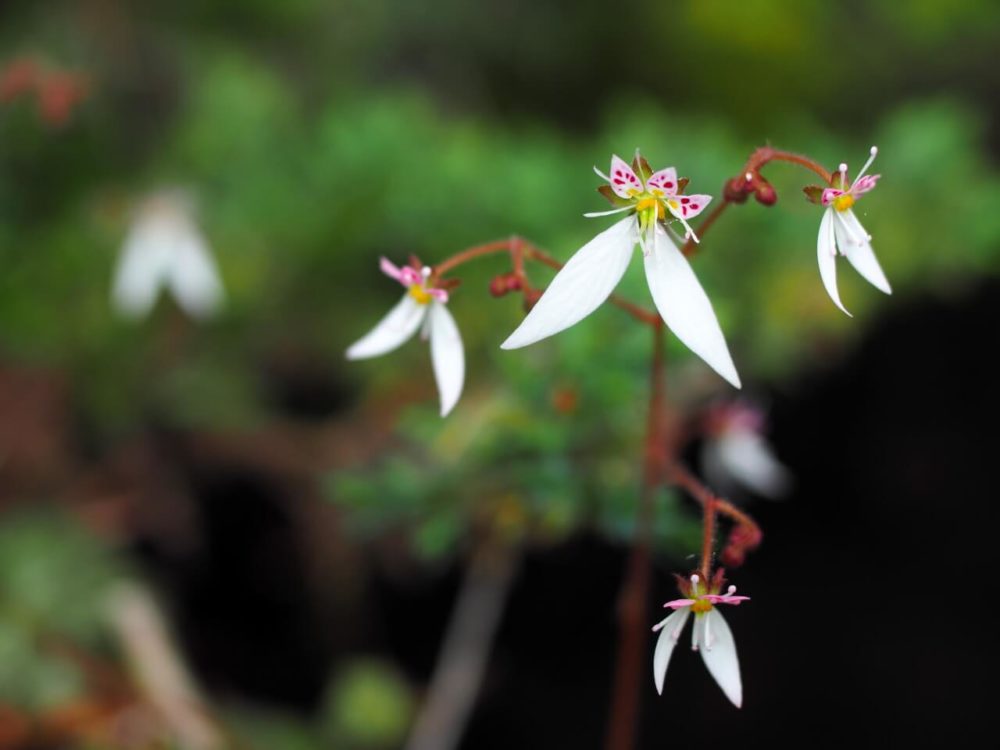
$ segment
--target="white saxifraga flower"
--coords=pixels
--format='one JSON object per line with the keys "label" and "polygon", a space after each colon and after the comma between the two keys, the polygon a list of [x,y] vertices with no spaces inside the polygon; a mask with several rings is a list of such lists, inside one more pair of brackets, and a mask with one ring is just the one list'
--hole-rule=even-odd
{"label": "white saxifraga flower", "polygon": [[465,367],[463,343],[454,319],[447,309],[448,294],[446,290],[430,287],[427,282],[431,268],[397,267],[383,257],[380,262],[381,270],[408,289],[402,299],[371,331],[348,348],[346,355],[351,360],[370,358],[393,351],[414,335],[421,328],[421,338],[430,340],[432,365],[440,397],[441,417],[446,416],[456,404],[463,388]]}
{"label": "white saxifraga flower", "polygon": [[619,208],[586,215],[592,217],[628,212],[628,216],[601,233],[577,251],[559,272],[518,328],[501,345],[506,350],[529,345],[572,326],[591,313],[607,299],[624,274],[636,243],[642,245],[646,277],[657,310],[673,333],[731,384],[740,388],[740,381],[712,306],[686,258],[668,234],[666,220],[669,215],[685,227],[685,237],[695,237],[687,221],[702,212],[712,198],[707,195],[681,195],[685,181],[678,181],[676,170],[672,167],[653,172],[637,153],[634,169],[616,155],[612,158],[610,176],[597,173],[608,181],[610,189],[603,193]]}
{"label": "white saxifraga flower", "polygon": [[823,189],[819,202],[827,208],[821,221],[817,244],[817,250],[820,273],[825,288],[832,300],[843,312],[850,315],[840,300],[836,279],[836,257],[839,251],[864,278],[883,293],[891,294],[891,288],[876,258],[871,245],[871,237],[862,226],[852,209],[857,200],[875,187],[880,175],[864,175],[877,155],[877,148],[873,146],[868,160],[851,185],[847,187],[847,165],[842,163],[838,168],[839,186]]}
{"label": "white saxifraga flower", "polygon": [[699,651],[709,672],[732,703],[739,708],[742,703],[742,686],[739,665],[733,636],[725,620],[715,606],[719,604],[738,605],[750,597],[735,595],[736,586],[729,586],[726,594],[719,594],[719,586],[712,586],[715,590],[711,592],[698,575],[691,575],[690,586],[685,586],[685,598],[667,602],[664,607],[674,609],[673,613],[653,627],[653,632],[660,631],[655,648],[653,665],[654,679],[658,693],[662,694],[665,676],[669,662],[682,630],[692,611],[695,615],[692,637],[692,650]]}
{"label": "white saxifraga flower", "polygon": [[112,303],[119,312],[130,317],[141,317],[151,310],[162,288],[166,288],[185,312],[193,318],[205,318],[217,311],[223,301],[224,291],[219,273],[207,242],[195,223],[190,197],[180,190],[164,190],[149,197],[139,206],[121,251],[115,272],[112,289]]}
{"label": "white saxifraga flower", "polygon": [[766,417],[761,409],[742,401],[714,405],[710,408],[704,423],[705,438],[702,449],[702,461],[706,474],[712,485],[726,493],[732,492],[734,483],[761,496],[776,499],[787,493],[792,483],[791,473],[775,456],[771,446],[764,436]]}

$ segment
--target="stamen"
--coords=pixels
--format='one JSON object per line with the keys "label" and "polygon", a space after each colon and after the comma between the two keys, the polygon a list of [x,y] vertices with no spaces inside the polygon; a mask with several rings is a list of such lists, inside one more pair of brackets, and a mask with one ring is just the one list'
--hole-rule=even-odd
{"label": "stamen", "polygon": [[712,642],[710,626],[711,620],[707,616],[703,618],[704,620],[704,634],[703,638],[706,651],[711,651],[713,646]]}
{"label": "stamen", "polygon": [[747,171],[749,172],[746,172],[745,177],[746,182],[752,182],[753,178],[753,176],[752,172]]}
{"label": "stamen", "polygon": [[727,595],[729,596],[733,596],[736,592],[737,589],[735,585],[730,585],[727,590]]}
{"label": "stamen", "polygon": [[692,574],[690,578],[692,585],[696,585],[700,582],[700,577],[696,574]]}
{"label": "stamen", "polygon": [[421,270],[421,274],[424,279],[428,279],[432,272],[431,268],[425,265]]}
{"label": "stamen", "polygon": [[612,180],[608,176],[601,172],[595,165],[593,168],[594,172],[603,179],[610,184]]}
{"label": "stamen", "polygon": [[872,146],[870,150],[870,157],[856,177],[852,185],[852,189],[864,175],[873,162],[878,153],[878,149],[876,146]]}

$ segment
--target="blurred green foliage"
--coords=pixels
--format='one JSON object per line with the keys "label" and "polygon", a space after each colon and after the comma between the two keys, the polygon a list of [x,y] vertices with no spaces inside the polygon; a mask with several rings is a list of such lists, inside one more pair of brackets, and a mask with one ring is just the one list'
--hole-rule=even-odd
{"label": "blurred green foliage", "polygon": [[44,709],[67,703],[87,692],[78,663],[66,656],[65,646],[104,651],[109,646],[104,607],[105,596],[111,584],[122,575],[120,566],[97,540],[66,518],[49,513],[33,512],[5,518],[0,528],[0,701],[28,709]]}

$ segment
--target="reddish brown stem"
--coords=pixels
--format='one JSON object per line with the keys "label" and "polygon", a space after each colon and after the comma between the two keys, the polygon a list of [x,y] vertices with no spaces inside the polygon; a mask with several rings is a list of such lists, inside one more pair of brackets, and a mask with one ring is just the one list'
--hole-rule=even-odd
{"label": "reddish brown stem", "polygon": [[700,567],[701,578],[706,584],[710,581],[715,542],[716,499],[713,495],[709,495],[703,504],[703,538]]}
{"label": "reddish brown stem", "polygon": [[[730,203],[746,201],[747,193],[733,193],[730,189],[731,183],[740,183],[748,175],[752,178],[747,182],[752,183],[759,178],[759,171],[770,161],[782,161],[795,164],[813,172],[828,184],[833,184],[833,174],[809,157],[791,152],[766,146],[758,148],[751,154],[739,175],[726,182],[723,189],[723,199],[709,215],[698,226],[696,234],[700,240]],[[698,250],[699,244],[689,238],[681,249],[685,256],[691,256]]]}
{"label": "reddish brown stem", "polygon": [[[513,237],[506,240],[500,240],[469,248],[454,255],[434,267],[431,277],[432,281],[437,281],[446,273],[468,262],[487,255],[505,252],[510,253],[514,272],[522,284],[522,292],[527,293],[533,290],[528,283],[524,265],[524,259],[530,259],[557,270],[562,268],[563,264],[537,247],[520,237]],[[658,326],[662,322],[659,315],[617,295],[611,295],[608,301],[626,312],[637,321],[647,325]]]}
{"label": "reddish brown stem", "polygon": [[754,519],[727,500],[717,496],[688,470],[678,463],[673,463],[666,472],[666,479],[676,486],[684,490],[705,508],[705,526],[704,545],[702,550],[701,571],[707,581],[710,571],[710,560],[713,554],[714,540],[714,529],[710,532],[708,528],[710,524],[714,526],[714,519],[717,514],[725,515],[737,525],[749,531],[758,543],[762,533]]}
{"label": "reddish brown stem", "polygon": [[654,326],[654,349],[651,371],[650,394],[642,485],[630,558],[619,600],[619,621],[620,633],[609,726],[606,744],[607,750],[630,750],[634,745],[640,703],[639,694],[648,634],[647,619],[651,550],[651,531],[655,493],[661,482],[667,462],[666,403],[664,376],[664,341],[662,323]]}

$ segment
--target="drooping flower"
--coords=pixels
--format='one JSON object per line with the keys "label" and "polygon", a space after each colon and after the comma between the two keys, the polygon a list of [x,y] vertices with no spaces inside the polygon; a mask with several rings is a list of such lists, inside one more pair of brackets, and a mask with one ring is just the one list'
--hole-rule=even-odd
{"label": "drooping flower", "polygon": [[430,340],[432,365],[440,397],[441,417],[446,416],[456,404],[463,388],[465,367],[463,342],[454,319],[447,309],[448,291],[428,284],[431,268],[398,267],[383,257],[380,261],[381,271],[407,288],[403,298],[371,331],[348,348],[346,355],[351,360],[370,358],[393,351],[414,335],[420,328],[421,338]]}
{"label": "drooping flower", "polygon": [[740,381],[712,306],[689,263],[668,233],[668,221],[676,221],[685,228],[684,238],[697,239],[688,221],[702,212],[711,200],[709,195],[682,195],[687,180],[679,180],[674,167],[653,171],[638,152],[632,168],[618,156],[612,156],[610,175],[598,174],[609,182],[599,190],[617,207],[610,211],[585,214],[590,217],[628,212],[628,216],[599,234],[576,252],[559,272],[518,328],[501,345],[506,350],[529,345],[572,326],[590,314],[608,298],[624,274],[637,242],[642,247],[647,281],[657,309],[673,334],[734,386],[739,387]]}
{"label": "drooping flower", "polygon": [[191,200],[187,194],[174,188],[155,193],[144,201],[138,209],[119,256],[112,288],[112,302],[117,310],[128,317],[140,317],[148,313],[153,306],[162,288],[166,288],[185,312],[195,318],[205,318],[217,311],[224,297],[223,286],[208,243],[194,222]]}
{"label": "drooping flower", "polygon": [[817,244],[817,250],[821,279],[830,297],[843,312],[850,315],[840,300],[836,279],[836,257],[839,251],[866,280],[882,292],[891,295],[891,288],[876,258],[871,245],[871,237],[862,226],[852,209],[859,198],[874,188],[880,175],[865,175],[877,155],[877,148],[873,146],[870,152],[870,157],[849,188],[847,181],[847,164],[841,163],[834,181],[835,186],[822,189],[821,194],[818,188],[807,188],[807,193],[819,194],[819,203],[827,208],[821,221]]}
{"label": "drooping flower", "polygon": [[720,604],[738,605],[750,597],[735,595],[736,586],[729,586],[726,594],[720,594],[723,573],[720,569],[711,584],[704,583],[698,575],[692,575],[689,582],[678,579],[685,598],[669,601],[663,607],[674,610],[671,614],[652,628],[660,633],[655,647],[653,664],[654,680],[658,693],[662,694],[665,676],[669,662],[682,630],[692,611],[695,615],[692,637],[692,650],[699,651],[709,672],[734,706],[740,707],[742,702],[742,684],[734,639],[728,625],[716,607]]}
{"label": "drooping flower", "polygon": [[792,482],[791,473],[775,456],[771,446],[764,436],[766,420],[764,412],[757,406],[742,400],[713,405],[709,410],[704,421],[705,438],[702,448],[702,460],[705,472],[712,485],[724,492],[731,492],[734,484],[768,498],[777,499],[787,492]]}

